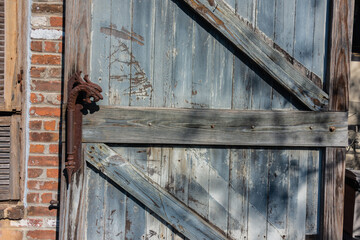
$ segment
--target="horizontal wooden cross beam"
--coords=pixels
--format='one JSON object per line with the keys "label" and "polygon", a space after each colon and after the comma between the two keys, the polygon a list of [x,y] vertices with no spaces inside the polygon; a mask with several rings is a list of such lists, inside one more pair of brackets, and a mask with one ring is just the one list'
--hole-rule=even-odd
{"label": "horizontal wooden cross beam", "polygon": [[347,146],[347,113],[343,112],[281,111],[250,111],[195,109],[143,108],[122,108],[101,106],[100,112],[86,115],[83,120],[83,142],[154,144],[209,145],[254,146],[287,146],[310,147],[343,146]]}
{"label": "horizontal wooden cross beam", "polygon": [[220,32],[239,49],[247,55],[273,78],[278,83],[308,107],[313,110],[319,110],[326,109],[328,104],[328,95],[296,68],[277,50],[270,46],[243,21],[236,15],[235,11],[222,0],[182,0],[185,2],[207,21]]}
{"label": "horizontal wooden cross beam", "polygon": [[95,167],[148,208],[172,226],[179,232],[189,239],[204,239],[223,240],[227,239],[222,233],[218,231],[216,227],[210,224],[189,208],[166,191],[144,174],[128,161],[124,159],[110,148],[104,144],[86,144],[84,156],[87,162]]}

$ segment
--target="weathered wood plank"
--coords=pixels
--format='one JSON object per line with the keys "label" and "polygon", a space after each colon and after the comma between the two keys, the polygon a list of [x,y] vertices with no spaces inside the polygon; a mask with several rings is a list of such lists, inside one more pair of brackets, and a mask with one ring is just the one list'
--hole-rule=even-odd
{"label": "weathered wood plank", "polygon": [[[94,59],[93,58],[94,68],[91,74],[93,76],[99,75],[101,79],[100,83],[104,93],[108,95],[108,103],[105,102],[100,104],[108,105],[125,106],[129,106],[130,100],[130,83],[131,79],[130,68],[130,63],[132,62],[131,51],[131,38],[129,32],[131,29],[131,18],[132,14],[131,7],[131,1],[119,1],[112,0],[110,6],[106,6],[111,10],[111,21],[109,25],[107,25],[109,20],[104,20],[101,22],[102,18],[109,19],[109,16],[103,11],[96,10],[97,14],[101,16],[93,20],[96,24],[93,28],[98,27],[99,21],[102,25],[100,30],[102,35],[103,41],[99,43],[100,52],[108,49],[106,42],[110,40],[110,54],[103,53],[108,59],[103,60],[104,56],[102,54],[98,55],[93,51]],[[108,5],[109,0],[102,2],[102,5]],[[108,61],[109,69],[105,65]],[[102,37],[96,35],[95,39]],[[97,29],[92,30],[96,31]]]}
{"label": "weathered wood plank", "polygon": [[306,234],[318,234],[319,224],[318,217],[320,214],[318,210],[319,208],[320,199],[319,197],[321,193],[320,188],[320,159],[321,159],[319,151],[313,151],[308,151],[308,157],[307,162],[308,160],[307,179],[307,191],[306,204],[307,202],[306,211]]}
{"label": "weathered wood plank", "polygon": [[167,222],[173,226],[181,233],[185,236],[191,239],[227,239],[221,232],[204,220],[174,197],[159,186],[135,167],[104,144],[87,144],[85,150],[85,159],[121,187]]}
{"label": "weathered wood plank", "polygon": [[230,165],[229,188],[229,212],[228,235],[231,237],[241,239],[246,239],[248,231],[248,199],[249,191],[248,193],[249,181],[250,152],[250,149],[231,149]]}
{"label": "weathered wood plank", "polygon": [[284,57],[281,53],[270,46],[262,39],[233,12],[235,11],[222,1],[217,1],[216,4],[212,1],[200,0],[196,2],[189,0],[183,0],[188,4],[212,25],[262,68],[277,82],[296,97],[308,107],[313,110],[320,110],[325,108],[328,104],[328,95],[318,87],[311,80],[306,77],[288,61]]}
{"label": "weathered wood plank", "polygon": [[[281,146],[347,146],[347,113],[314,112],[248,111],[218,110],[202,109],[158,109],[102,107],[101,111],[93,115],[90,114],[84,117],[83,126],[83,142],[123,143],[175,144],[245,145]],[[334,132],[329,129],[335,127]]]}
{"label": "weathered wood plank", "polygon": [[155,44],[153,36],[155,25],[154,9],[155,5],[155,1],[139,0],[132,0],[132,21],[131,36],[138,40],[134,41],[131,41],[131,60],[130,67],[131,71],[130,78],[130,106],[150,106],[153,88],[153,72],[154,60],[153,62]]}
{"label": "weathered wood plank", "polygon": [[[105,234],[105,230],[104,226],[105,222],[104,210],[105,206],[104,202],[104,198],[106,186],[106,180],[100,176],[92,168],[87,168],[86,176],[88,189],[86,199],[87,199],[86,208],[86,225],[85,232],[88,240],[92,238],[97,239],[102,239]],[[121,199],[118,200],[121,201]]]}
{"label": "weathered wood plank", "polygon": [[305,239],[306,211],[307,176],[307,151],[291,150],[289,156],[289,178],[288,185],[289,183],[288,204],[288,217],[287,221],[288,223],[288,239],[293,240],[301,239]]}
{"label": "weathered wood plank", "polygon": [[[66,17],[65,32],[66,30],[65,44],[68,51],[66,51],[64,63],[64,89],[67,89],[67,83],[69,78],[77,71],[82,71],[85,73],[89,73],[90,69],[90,53],[91,49],[90,45],[91,35],[90,29],[91,21],[91,1],[66,0]],[[60,213],[61,219],[60,224],[59,239],[65,240],[72,239],[80,239],[84,238],[84,222],[82,222],[84,219],[84,190],[85,182],[84,171],[82,168],[79,172],[75,173],[73,177],[74,181],[69,185],[66,184],[66,180],[62,174],[61,185],[62,190],[61,195]],[[62,158],[62,171],[64,168],[65,158]],[[27,45],[25,44],[19,48],[19,53]],[[23,8],[27,1],[20,1]],[[64,100],[67,96],[67,91],[64,91]],[[65,156],[65,149],[64,147],[62,156]],[[26,23],[22,22],[24,26],[23,28],[26,29]],[[22,58],[26,61],[27,61],[27,58]],[[28,9],[27,5],[24,9]],[[23,15],[25,18],[26,14]]]}
{"label": "weathered wood plank", "polygon": [[[109,91],[110,71],[108,70],[112,68],[111,60],[111,56],[110,49],[113,48],[111,41],[112,37],[103,33],[102,28],[111,26],[111,17],[112,15],[111,0],[95,0],[91,2],[92,6],[92,9],[94,9],[91,20],[91,32],[87,38],[91,40],[91,55],[89,52],[90,64],[90,68],[91,74],[88,72],[84,72],[84,74],[90,74],[91,80],[95,83],[100,85],[102,89],[105,94],[102,94],[104,98],[103,103],[109,104]],[[86,71],[86,69],[80,69],[78,70]],[[117,9],[117,6],[114,6],[114,9]]]}
{"label": "weathered wood plank", "polygon": [[[350,65],[352,41],[354,5],[354,0],[332,0],[330,3],[330,25],[329,44],[327,68],[327,77],[326,82],[328,89],[330,99],[329,106],[329,111],[348,111],[349,101],[349,94],[348,86],[350,78]],[[344,200],[345,178],[345,160],[346,148],[327,148],[325,152],[325,160],[323,164],[323,210],[321,218],[321,239],[341,239],[343,232]]]}
{"label": "weathered wood plank", "polygon": [[269,150],[261,149],[257,150],[251,150],[251,155],[250,170],[249,174],[250,178],[249,184],[248,221],[248,239],[267,239],[267,213],[268,179],[268,166]]}
{"label": "weathered wood plank", "polygon": [[192,209],[196,209],[196,212],[203,217],[207,219],[208,218],[209,200],[209,174],[210,170],[209,161],[209,154],[208,149],[204,148],[191,148],[188,152],[191,163],[191,169],[189,185],[189,191],[188,204]]}
{"label": "weathered wood plank", "polygon": [[282,239],[282,236],[286,235],[286,231],[288,226],[286,225],[287,215],[286,208],[288,200],[288,189],[289,177],[288,179],[289,171],[288,151],[284,150],[274,149],[269,157],[269,170],[268,179],[269,185],[267,217],[268,224],[267,239]]}

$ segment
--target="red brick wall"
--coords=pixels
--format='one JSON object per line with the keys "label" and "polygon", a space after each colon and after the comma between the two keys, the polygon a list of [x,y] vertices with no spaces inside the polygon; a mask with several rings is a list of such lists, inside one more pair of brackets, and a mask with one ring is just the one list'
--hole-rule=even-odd
{"label": "red brick wall", "polygon": [[50,200],[58,200],[59,174],[59,131],[62,77],[61,76],[62,71],[63,5],[63,0],[32,0],[31,13],[31,34],[30,53],[31,57],[30,78],[30,99],[27,100],[30,102],[29,115],[29,154],[27,170],[26,194],[25,201],[21,203],[26,205],[21,220],[0,220],[0,239],[5,240],[9,239],[13,240],[22,239],[56,239],[57,213],[57,209],[49,209],[50,204]]}

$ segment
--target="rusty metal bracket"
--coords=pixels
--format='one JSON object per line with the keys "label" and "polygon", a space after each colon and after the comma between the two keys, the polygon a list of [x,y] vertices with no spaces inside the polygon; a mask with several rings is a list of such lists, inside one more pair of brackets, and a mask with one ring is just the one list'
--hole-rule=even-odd
{"label": "rusty metal bracket", "polygon": [[85,75],[83,79],[81,76],[81,72],[77,72],[69,79],[68,86],[67,116],[67,156],[65,164],[65,167],[68,180],[68,183],[71,183],[72,175],[80,169],[82,157],[81,156],[81,149],[82,127],[82,111],[85,104],[90,104],[96,102],[103,99],[103,96],[101,94],[102,90],[100,86],[94,83],[89,80],[88,75]]}

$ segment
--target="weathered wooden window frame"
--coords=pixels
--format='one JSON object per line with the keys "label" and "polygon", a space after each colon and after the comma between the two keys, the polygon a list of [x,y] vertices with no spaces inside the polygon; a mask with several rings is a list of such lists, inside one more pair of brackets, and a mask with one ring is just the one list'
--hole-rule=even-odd
{"label": "weathered wooden window frame", "polygon": [[8,192],[0,192],[0,201],[20,201],[22,186],[20,178],[22,170],[21,157],[23,154],[23,146],[22,142],[23,138],[21,131],[22,127],[22,119],[21,114],[22,110],[21,105],[21,100],[22,85],[21,81],[23,76],[23,71],[22,71],[24,59],[21,54],[26,47],[26,38],[21,39],[20,34],[25,28],[26,24],[25,15],[26,11],[24,6],[27,1],[11,0],[4,0],[4,7],[5,29],[4,49],[5,53],[4,63],[4,99],[0,103],[0,125],[10,125],[10,131],[9,182],[9,188]]}

